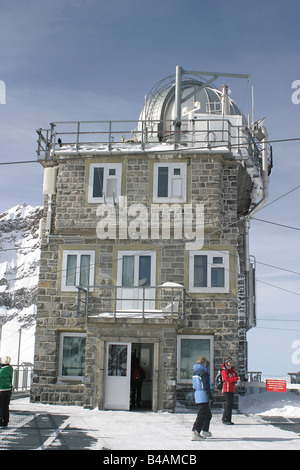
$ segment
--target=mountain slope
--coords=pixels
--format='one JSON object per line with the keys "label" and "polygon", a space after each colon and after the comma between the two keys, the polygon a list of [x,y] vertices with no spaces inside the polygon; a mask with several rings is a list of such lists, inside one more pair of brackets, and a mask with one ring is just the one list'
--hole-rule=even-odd
{"label": "mountain slope", "polygon": [[[16,354],[16,342],[18,345],[18,336],[16,332],[35,328],[36,301],[39,267],[40,252],[39,223],[43,215],[43,207],[33,207],[22,203],[0,214],[0,321],[2,326],[1,331],[1,354],[9,354],[14,358]],[[31,345],[26,345],[27,352],[33,360],[33,348],[34,340]],[[31,330],[31,336],[34,335]]]}

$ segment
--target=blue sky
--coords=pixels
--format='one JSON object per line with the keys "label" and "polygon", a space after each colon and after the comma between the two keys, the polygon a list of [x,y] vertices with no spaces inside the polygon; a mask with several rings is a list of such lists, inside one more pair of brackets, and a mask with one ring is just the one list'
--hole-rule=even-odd
{"label": "blue sky", "polygon": [[[292,82],[300,79],[299,55],[300,47],[299,21],[300,5],[299,0],[234,0],[210,2],[199,0],[54,0],[46,3],[36,0],[0,0],[0,79],[6,84],[6,104],[0,104],[0,163],[36,159],[36,129],[49,126],[51,121],[80,120],[108,120],[137,119],[143,104],[145,94],[161,79],[175,73],[176,64],[185,69],[250,74],[250,81],[233,79],[226,80],[232,92],[232,97],[247,115],[251,110],[251,87],[254,86],[255,119],[264,117],[270,140],[300,138],[300,106],[292,103]],[[248,333],[249,345],[249,370],[262,370],[265,375],[280,375],[300,369],[300,365],[292,361],[293,343],[300,339],[299,275],[290,272],[300,272],[299,231],[255,220],[251,223],[250,248],[257,261],[257,327]],[[22,202],[34,205],[43,204],[42,191],[42,168],[38,163],[0,166],[0,212]],[[274,169],[270,179],[269,202],[273,201],[300,185],[300,141],[273,143]],[[268,221],[299,228],[300,188],[259,211],[255,217]],[[215,85],[220,87],[224,80],[219,80]]]}

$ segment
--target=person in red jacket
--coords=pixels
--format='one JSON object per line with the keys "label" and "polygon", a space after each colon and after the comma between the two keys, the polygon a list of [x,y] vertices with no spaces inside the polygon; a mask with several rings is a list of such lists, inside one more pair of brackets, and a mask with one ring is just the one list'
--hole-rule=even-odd
{"label": "person in red jacket", "polygon": [[231,357],[227,357],[224,362],[222,366],[221,372],[223,381],[223,385],[222,392],[225,397],[225,403],[224,410],[222,418],[222,423],[230,425],[235,424],[231,420],[234,400],[234,396],[235,386],[236,382],[240,379],[234,369],[232,359]]}

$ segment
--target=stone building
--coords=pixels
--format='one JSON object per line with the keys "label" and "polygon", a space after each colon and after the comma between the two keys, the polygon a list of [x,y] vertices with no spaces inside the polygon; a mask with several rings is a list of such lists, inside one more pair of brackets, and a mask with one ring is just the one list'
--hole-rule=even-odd
{"label": "stone building", "polygon": [[149,95],[137,123],[121,122],[53,123],[48,130],[39,130],[38,158],[44,167],[45,216],[41,227],[42,241],[38,298],[34,375],[30,400],[44,403],[71,404],[109,409],[130,409],[131,361],[138,359],[146,374],[142,389],[142,408],[173,410],[177,401],[189,404],[193,399],[191,384],[192,365],[200,354],[207,356],[212,379],[227,355],[231,355],[240,373],[247,373],[247,330],[255,324],[254,266],[249,257],[249,223],[251,215],[266,200],[270,161],[266,129],[257,123],[249,125],[236,104],[228,95],[226,86],[220,91],[177,67],[175,80],[159,82]]}

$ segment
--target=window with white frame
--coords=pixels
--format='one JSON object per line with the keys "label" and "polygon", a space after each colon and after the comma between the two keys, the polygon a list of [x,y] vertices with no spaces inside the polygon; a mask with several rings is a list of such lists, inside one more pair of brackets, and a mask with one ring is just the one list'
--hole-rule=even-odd
{"label": "window with white frame", "polygon": [[93,203],[99,203],[114,202],[121,194],[122,163],[91,163],[89,169],[89,179],[88,198],[88,202]]}
{"label": "window with white frame", "polygon": [[134,286],[138,287],[155,285],[156,259],[156,251],[131,251],[127,250],[118,252],[118,272],[117,276],[118,280],[118,285],[125,287],[129,287]]}
{"label": "window with white frame", "polygon": [[59,362],[59,379],[64,380],[79,380],[83,378],[85,374],[85,359],[86,337],[85,333],[66,333],[61,333],[60,339]]}
{"label": "window with white frame", "polygon": [[193,374],[193,366],[196,362],[199,356],[204,356],[208,362],[208,371],[212,377],[214,370],[214,359],[213,355],[214,345],[214,340],[213,336],[207,335],[179,335],[177,338],[177,379],[178,383],[191,383]]}
{"label": "window with white frame", "polygon": [[92,286],[94,283],[95,257],[95,252],[90,250],[64,250],[63,254],[62,277],[62,290],[64,291],[77,292],[76,286],[84,286],[82,287]]}
{"label": "window with white frame", "polygon": [[229,251],[189,251],[189,292],[210,293],[224,293],[229,292]]}
{"label": "window with white frame", "polygon": [[117,304],[117,308],[121,310],[131,309],[140,310],[144,308],[149,309],[155,309],[155,289],[150,286],[155,286],[156,282],[156,253],[154,250],[146,251],[132,251],[126,250],[118,252],[118,260],[117,283],[120,288],[117,289],[117,293],[118,299]]}
{"label": "window with white frame", "polygon": [[154,163],[153,195],[153,202],[162,203],[166,202],[181,203],[186,202],[186,189],[187,167],[186,163],[182,163]]}

